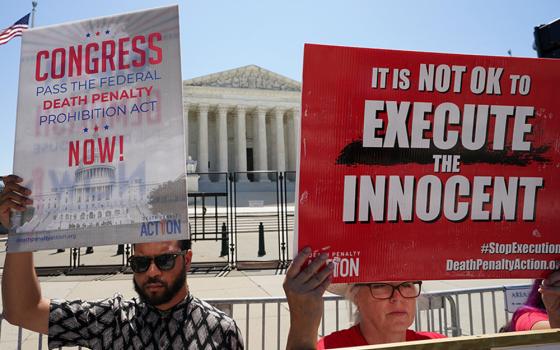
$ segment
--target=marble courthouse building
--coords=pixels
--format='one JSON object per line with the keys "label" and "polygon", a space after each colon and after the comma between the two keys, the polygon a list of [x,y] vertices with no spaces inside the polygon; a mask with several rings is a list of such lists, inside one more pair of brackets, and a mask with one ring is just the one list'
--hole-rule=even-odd
{"label": "marble courthouse building", "polygon": [[[220,176],[203,174],[210,172],[239,172],[237,180],[241,182],[267,182],[273,179],[273,175],[259,174],[247,176],[244,172],[256,170],[281,171],[296,171],[297,135],[299,126],[301,95],[301,83],[254,65],[246,66],[183,81],[183,96],[188,156],[197,162],[197,171],[200,175],[199,184],[221,181]],[[290,173],[289,180],[293,181],[295,176]]]}

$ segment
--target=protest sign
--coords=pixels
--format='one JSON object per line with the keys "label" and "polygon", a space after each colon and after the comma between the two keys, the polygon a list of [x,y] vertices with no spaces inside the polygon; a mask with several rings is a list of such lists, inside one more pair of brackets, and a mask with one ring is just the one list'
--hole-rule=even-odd
{"label": "protest sign", "polygon": [[560,201],[560,184],[557,180],[560,167],[560,102],[557,85],[560,80],[560,61],[553,60],[430,53],[311,45],[305,45],[304,59],[297,218],[298,247],[311,246],[317,254],[325,250],[334,264],[334,282],[393,280],[483,278],[521,278],[538,277],[557,267],[560,259],[560,237],[558,233]]}
{"label": "protest sign", "polygon": [[530,293],[533,286],[531,285],[521,285],[517,286],[504,286],[505,307],[506,311],[510,313],[514,313],[518,308],[522,306],[526,303]]}
{"label": "protest sign", "polygon": [[32,190],[33,204],[23,213],[12,217],[13,226],[8,239],[8,251],[19,251],[188,238],[186,208],[185,153],[180,62],[178,6],[170,6],[156,9],[28,30],[23,34],[22,43],[14,163],[14,173],[25,179],[24,185]]}

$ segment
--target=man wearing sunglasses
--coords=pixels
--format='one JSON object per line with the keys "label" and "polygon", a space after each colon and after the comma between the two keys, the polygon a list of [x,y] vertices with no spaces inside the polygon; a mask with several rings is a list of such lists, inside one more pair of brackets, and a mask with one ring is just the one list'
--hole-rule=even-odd
{"label": "man wearing sunglasses", "polygon": [[[49,349],[64,346],[80,346],[93,349],[244,349],[240,332],[234,321],[222,312],[190,294],[186,280],[186,274],[190,267],[192,255],[189,241],[183,240],[135,244],[129,263],[134,273],[133,280],[134,288],[140,297],[126,300],[119,294],[107,299],[94,301],[49,299],[42,296],[40,285],[35,272],[32,252],[6,253],[2,282],[3,313],[7,321],[30,330],[49,335]],[[0,194],[0,224],[10,228],[9,218],[11,210],[22,211],[33,202],[28,198],[32,191],[19,185],[22,179],[13,175],[2,177],[5,187]]]}
{"label": "man wearing sunglasses", "polygon": [[[284,289],[287,296],[290,309],[290,327],[287,349],[327,349],[419,340],[445,337],[441,334],[429,332],[416,332],[408,329],[414,321],[416,309],[416,299],[421,293],[422,281],[398,281],[358,284],[342,284],[330,285],[333,267],[332,262],[327,264],[327,254],[323,253],[316,258],[307,267],[303,267],[311,253],[311,249],[305,247],[294,259],[286,274]],[[348,329],[335,332],[317,341],[318,329],[321,320],[323,308],[323,295],[326,290],[344,296],[356,305],[357,311],[355,325]]]}

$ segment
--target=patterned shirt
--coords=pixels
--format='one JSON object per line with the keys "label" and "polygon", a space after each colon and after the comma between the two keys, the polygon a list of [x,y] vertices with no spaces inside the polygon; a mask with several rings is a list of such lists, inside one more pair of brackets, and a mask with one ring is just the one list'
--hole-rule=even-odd
{"label": "patterned shirt", "polygon": [[162,311],[136,298],[126,300],[118,293],[112,298],[96,301],[68,300],[51,300],[49,319],[49,334],[48,345],[50,349],[62,346],[80,346],[96,350],[116,349],[139,350],[174,349],[204,350],[223,349],[243,350],[243,343],[240,331],[233,319],[207,303],[190,295],[184,300],[169,310]]}

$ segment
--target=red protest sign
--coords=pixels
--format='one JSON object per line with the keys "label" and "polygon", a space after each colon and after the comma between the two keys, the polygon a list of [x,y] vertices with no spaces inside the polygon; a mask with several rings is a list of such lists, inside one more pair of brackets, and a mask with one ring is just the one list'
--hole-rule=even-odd
{"label": "red protest sign", "polygon": [[553,60],[445,54],[310,45],[306,45],[304,59],[297,221],[298,247],[311,246],[316,252],[327,251],[335,264],[334,283],[383,280],[486,278],[525,278],[541,276],[548,270],[555,268],[560,257],[559,211],[560,207],[560,185],[556,178],[560,168],[560,102],[557,85],[560,80],[560,61]]}

